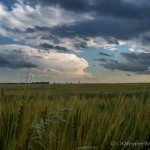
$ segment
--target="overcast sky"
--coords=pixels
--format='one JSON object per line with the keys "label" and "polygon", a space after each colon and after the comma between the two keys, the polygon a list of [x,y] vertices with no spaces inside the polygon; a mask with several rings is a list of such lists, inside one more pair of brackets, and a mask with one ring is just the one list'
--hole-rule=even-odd
{"label": "overcast sky", "polygon": [[150,82],[150,4],[148,0],[31,0],[0,0],[0,82],[16,82],[25,81],[27,75],[30,77],[30,81],[71,82],[137,82]]}

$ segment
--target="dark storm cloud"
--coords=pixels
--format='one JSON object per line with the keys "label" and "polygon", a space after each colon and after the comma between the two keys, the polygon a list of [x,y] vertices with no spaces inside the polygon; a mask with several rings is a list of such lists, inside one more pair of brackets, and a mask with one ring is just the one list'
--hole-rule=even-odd
{"label": "dark storm cloud", "polygon": [[50,49],[55,49],[59,51],[69,51],[67,48],[59,46],[55,46],[50,44],[45,43],[41,43],[43,44],[40,44],[40,46],[47,50]]}
{"label": "dark storm cloud", "polygon": [[31,33],[35,32],[36,28],[37,27],[33,28],[27,28],[25,32],[27,33]]}
{"label": "dark storm cloud", "polygon": [[38,3],[44,5],[44,6],[51,5],[55,6],[58,5],[63,8],[69,10],[79,12],[87,11],[87,8],[89,8],[88,4],[89,6],[88,0],[34,0],[32,1],[28,0],[24,0],[24,2],[28,1],[33,5]]}
{"label": "dark storm cloud", "polygon": [[109,37],[113,37],[113,39],[117,39],[128,40],[137,37],[142,33],[144,33],[150,30],[150,20],[139,20],[121,19],[109,17],[100,17],[90,21],[88,21],[78,22],[72,25],[68,26],[64,25],[65,26],[57,26],[52,28],[44,27],[35,27],[35,28],[31,30],[30,28],[25,31],[30,33],[35,32],[43,32],[50,33],[54,35],[62,38],[65,37],[73,38],[74,37],[88,38],[89,37],[104,37],[108,43],[112,42],[118,44],[117,40],[113,41],[108,38]]}
{"label": "dark storm cloud", "polygon": [[[25,33],[34,33],[39,31],[42,32],[52,31],[53,28],[49,27],[46,27],[42,26],[44,27],[36,26],[33,28],[27,27],[25,31]],[[50,39],[53,37],[51,36],[44,35],[40,38],[45,39]]]}
{"label": "dark storm cloud", "polygon": [[148,14],[150,10],[149,9],[150,7],[148,3],[148,0],[145,0],[145,3],[143,3],[139,5],[137,3],[133,3],[129,2],[131,3],[121,0],[94,0],[96,1],[95,5],[96,6],[92,8],[97,11],[95,12],[99,15],[104,14],[102,15],[107,15],[117,17],[128,19],[127,18],[133,19],[134,17],[134,19],[141,18],[141,19],[144,18],[148,18],[149,16],[149,14]]}
{"label": "dark storm cloud", "polygon": [[103,52],[102,52],[97,53],[101,56],[110,57],[114,56]]}
{"label": "dark storm cloud", "polygon": [[0,45],[6,45],[8,43],[2,42],[0,42]]}
{"label": "dark storm cloud", "polygon": [[110,64],[111,63],[118,64],[119,62],[117,60],[109,59]]}
{"label": "dark storm cloud", "polygon": [[125,58],[125,61],[120,62],[116,63],[111,62],[100,65],[108,69],[115,70],[115,69],[123,71],[127,71],[141,74],[150,74],[150,53],[121,53],[122,57]]}
{"label": "dark storm cloud", "polygon": [[116,60],[103,58],[94,58],[96,59],[92,59],[99,62],[104,62],[111,63],[118,64],[118,61]]}
{"label": "dark storm cloud", "polygon": [[148,63],[149,66],[150,64],[150,53],[137,53],[139,54],[135,53],[121,53],[121,55],[129,61],[132,62]]}
{"label": "dark storm cloud", "polygon": [[87,42],[90,40],[88,38],[84,38],[81,40],[76,40],[76,44],[75,42],[74,47],[79,48],[79,49],[82,48],[88,48]]}
{"label": "dark storm cloud", "polygon": [[38,66],[29,62],[28,62],[24,60],[22,60],[24,59],[16,55],[10,54],[0,54],[0,67],[5,68],[3,67],[14,69],[30,68],[37,68]]}
{"label": "dark storm cloud", "polygon": [[150,67],[145,64],[138,63],[124,62],[119,62],[121,63],[116,64],[118,63],[111,63],[103,64],[101,65],[108,69],[115,70],[116,69],[117,70],[126,71],[138,73],[144,74],[148,73],[148,67]]}
{"label": "dark storm cloud", "polygon": [[103,58],[99,58],[97,59],[93,59],[93,60],[101,62],[107,62],[107,59]]}
{"label": "dark storm cloud", "polygon": [[79,48],[88,48],[88,47],[86,42],[77,42],[79,43],[75,43],[74,46],[74,47]]}
{"label": "dark storm cloud", "polygon": [[57,44],[60,43],[60,39],[57,37],[51,34],[47,35],[43,35],[42,34],[41,39],[46,40],[53,40],[53,42]]}
{"label": "dark storm cloud", "polygon": [[119,43],[117,39],[110,37],[105,37],[105,41],[106,40],[108,44],[114,44],[119,45]]}
{"label": "dark storm cloud", "polygon": [[[118,40],[128,40],[136,38],[140,35],[150,31],[150,5],[148,0],[91,0],[34,0],[30,1],[28,0],[24,0],[24,3],[28,4],[32,3],[31,6],[39,4],[43,6],[58,6],[64,9],[68,10],[73,11],[79,14],[92,14],[93,20],[89,20],[83,19],[78,22],[75,22],[71,24],[63,25],[59,25],[51,27],[43,27],[38,27],[38,26],[31,28],[26,28],[26,33],[31,33],[40,31],[42,36],[43,31],[43,36],[40,38],[47,40],[52,39],[57,43],[61,42],[55,37],[70,37],[68,38],[79,37],[85,38],[92,37],[104,37],[109,44],[115,43],[113,44],[119,45]],[[87,48],[86,41],[75,45],[75,47]],[[149,39],[147,36],[143,40],[143,44],[148,43]],[[50,36],[45,36],[44,37],[44,32],[49,33]],[[51,35],[56,35],[52,37]],[[32,16],[29,17],[32,18]]]}
{"label": "dark storm cloud", "polygon": [[58,6],[58,5],[63,8],[68,10],[82,13],[85,12],[94,12],[96,15],[101,16],[113,16],[123,18],[149,18],[150,7],[149,2],[148,0],[140,0],[143,2],[138,4],[138,2],[134,1],[128,2],[124,0],[91,0],[93,1],[87,0],[34,0],[31,2],[32,1],[28,1],[32,3],[34,2],[35,4],[39,3],[47,6],[48,5],[53,5]]}
{"label": "dark storm cloud", "polygon": [[[149,21],[143,20],[125,20],[114,18],[109,18],[105,17],[107,18],[98,18],[95,20],[91,21],[87,21],[79,23],[77,23],[71,26],[64,26],[53,28],[52,32],[53,32],[59,36],[64,37],[73,37],[77,36],[84,37],[100,37],[98,36],[105,37],[113,37],[117,39],[125,39],[125,40],[137,37],[141,33],[143,33],[150,30],[149,25],[150,27],[150,19]],[[71,31],[73,32],[68,32]]]}
{"label": "dark storm cloud", "polygon": [[[30,33],[38,31],[53,33],[51,34],[61,37],[76,37],[76,36],[85,38],[90,37],[104,37],[108,43],[109,44],[113,43],[117,45],[119,44],[117,40],[115,39],[120,39],[127,40],[138,37],[141,33],[144,33],[150,31],[150,5],[148,0],[137,0],[139,1],[134,0],[130,1],[124,0],[92,0],[94,1],[86,0],[34,0],[32,1],[36,3],[35,4],[39,3],[47,6],[48,5],[58,5],[63,8],[69,10],[79,12],[80,14],[87,13],[93,13],[93,15],[94,19],[89,21],[85,20],[71,25],[57,26],[52,28],[44,27],[35,27],[35,29],[29,28],[25,31]],[[86,46],[83,42],[83,47],[86,48]],[[148,41],[144,38],[144,42]],[[51,38],[53,37],[49,37],[49,39]]]}
{"label": "dark storm cloud", "polygon": [[142,40],[142,44],[145,45],[146,45],[150,44],[150,36],[143,36]]}

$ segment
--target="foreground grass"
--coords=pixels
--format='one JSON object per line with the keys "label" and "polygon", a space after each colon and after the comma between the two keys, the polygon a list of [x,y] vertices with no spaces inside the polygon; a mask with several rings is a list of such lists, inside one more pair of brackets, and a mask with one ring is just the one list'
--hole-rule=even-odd
{"label": "foreground grass", "polygon": [[[87,86],[82,87],[79,85],[75,87],[76,91],[70,91],[70,87],[64,87],[61,85],[62,89],[57,90],[56,86],[46,87],[41,88],[41,85],[37,87],[20,87],[13,91],[8,90],[12,86],[3,86],[5,90],[1,90],[0,99],[0,150],[42,150],[46,149],[51,150],[75,150],[79,149],[116,150],[126,149],[127,150],[133,149],[134,150],[144,150],[149,148],[150,144],[133,146],[125,145],[111,145],[115,142],[128,142],[132,143],[139,142],[139,143],[146,142],[150,142],[150,98],[149,89],[144,86],[144,84],[140,91],[138,87],[131,91],[126,88],[125,92],[123,85],[121,90],[116,84],[115,86],[119,89],[115,94],[113,87],[108,87],[112,90],[107,90],[106,86],[104,87],[98,87],[94,88]],[[44,91],[40,91],[40,89],[45,89]],[[106,88],[105,92],[102,91]]]}

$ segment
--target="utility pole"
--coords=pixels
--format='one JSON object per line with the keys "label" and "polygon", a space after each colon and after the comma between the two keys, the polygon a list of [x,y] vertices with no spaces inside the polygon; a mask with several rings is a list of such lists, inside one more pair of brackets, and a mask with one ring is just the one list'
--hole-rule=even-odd
{"label": "utility pole", "polygon": [[97,75],[97,83],[99,83],[99,79]]}
{"label": "utility pole", "polygon": [[80,84],[80,78],[78,83]]}

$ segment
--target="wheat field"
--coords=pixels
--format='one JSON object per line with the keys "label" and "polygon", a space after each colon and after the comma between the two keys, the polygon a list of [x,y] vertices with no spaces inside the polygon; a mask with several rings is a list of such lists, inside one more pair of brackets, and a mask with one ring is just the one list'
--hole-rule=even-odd
{"label": "wheat field", "polygon": [[1,84],[0,87],[0,150],[94,150],[147,150],[150,146],[150,84],[63,84],[47,85],[17,84]]}

